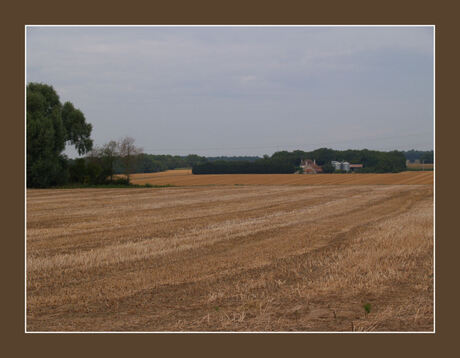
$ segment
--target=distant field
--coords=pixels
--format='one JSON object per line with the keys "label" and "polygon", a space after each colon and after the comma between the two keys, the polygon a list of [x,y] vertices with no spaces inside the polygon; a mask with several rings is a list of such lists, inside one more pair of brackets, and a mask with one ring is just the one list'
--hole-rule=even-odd
{"label": "distant field", "polygon": [[433,184],[433,172],[409,172],[378,174],[318,174],[312,175],[290,174],[222,174],[200,175],[193,175],[190,170],[171,170],[166,172],[134,174],[131,181],[135,184],[144,184],[149,183],[153,185],[165,185],[167,184],[181,186],[220,185],[329,185],[340,185],[344,184],[353,185],[361,185],[365,184],[369,185],[386,184]]}
{"label": "distant field", "polygon": [[434,164],[428,164],[414,163],[410,163],[406,165],[408,168],[415,169],[425,169],[430,170],[434,168]]}
{"label": "distant field", "polygon": [[[284,176],[193,176],[185,172],[174,176],[169,173],[144,175],[145,180],[178,179],[172,183],[194,185],[217,182],[216,177],[227,183],[260,183],[265,180],[272,185],[185,187],[169,188],[27,190],[27,328],[31,331],[282,331],[425,331],[433,329],[433,185],[274,185],[277,182],[330,180],[368,180],[372,177],[359,175],[317,176],[298,175]],[[433,180],[414,173],[387,175],[388,181]],[[364,304],[369,304],[370,313],[364,311]]]}

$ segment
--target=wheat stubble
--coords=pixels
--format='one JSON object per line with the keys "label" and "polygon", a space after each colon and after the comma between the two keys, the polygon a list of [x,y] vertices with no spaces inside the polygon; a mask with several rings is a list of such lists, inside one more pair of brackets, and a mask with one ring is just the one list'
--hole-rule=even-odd
{"label": "wheat stubble", "polygon": [[[282,186],[262,186],[117,189],[27,190],[27,327],[31,331],[61,330],[212,331],[216,330],[245,331],[284,330],[432,330],[432,306],[433,190],[431,185],[350,185]],[[371,302],[371,313],[365,314],[362,305]]]}

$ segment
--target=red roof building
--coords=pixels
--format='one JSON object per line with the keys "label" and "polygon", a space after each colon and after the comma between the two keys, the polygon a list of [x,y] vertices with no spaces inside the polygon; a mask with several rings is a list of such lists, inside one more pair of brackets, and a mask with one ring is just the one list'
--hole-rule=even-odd
{"label": "red roof building", "polygon": [[304,174],[315,174],[320,173],[322,172],[322,168],[318,165],[317,165],[315,160],[305,159],[306,160],[302,160],[300,165],[303,169]]}
{"label": "red roof building", "polygon": [[355,171],[355,170],[363,168],[363,164],[350,164],[349,166],[351,171]]}

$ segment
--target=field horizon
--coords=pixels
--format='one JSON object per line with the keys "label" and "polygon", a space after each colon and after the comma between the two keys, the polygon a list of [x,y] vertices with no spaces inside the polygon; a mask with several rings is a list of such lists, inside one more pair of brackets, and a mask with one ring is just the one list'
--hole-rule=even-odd
{"label": "field horizon", "polygon": [[226,185],[396,185],[433,184],[434,180],[434,175],[432,171],[409,171],[398,173],[385,173],[379,174],[369,173],[357,174],[359,173],[347,174],[202,174],[198,175],[192,174],[191,169],[178,169],[161,172],[151,173],[137,173],[131,175],[131,183],[136,184],[166,185],[183,186]]}

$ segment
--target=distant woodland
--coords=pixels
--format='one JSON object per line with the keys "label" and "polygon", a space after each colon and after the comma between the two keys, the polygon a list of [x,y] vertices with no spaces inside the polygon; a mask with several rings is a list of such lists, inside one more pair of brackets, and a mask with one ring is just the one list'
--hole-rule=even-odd
{"label": "distant woodland", "polygon": [[411,162],[413,162],[417,160],[424,163],[431,164],[434,162],[434,152],[433,150],[429,151],[424,151],[408,150],[410,151],[405,151],[403,152],[407,160]]}
{"label": "distant woodland", "polygon": [[330,164],[331,161],[346,161],[356,164],[363,164],[363,168],[358,172],[367,173],[399,172],[406,169],[406,158],[403,152],[399,151],[392,151],[388,152],[374,151],[365,149],[361,150],[346,150],[342,151],[325,148],[321,148],[309,152],[297,150],[291,152],[285,151],[275,152],[271,157],[267,156],[250,163],[241,161],[223,161],[207,162],[195,165],[192,170],[194,174],[215,174],[219,173],[226,174],[249,173],[293,173],[300,170],[299,166],[302,159],[309,159],[316,160],[317,164],[323,167],[325,173],[330,173],[335,171]]}

